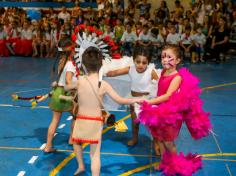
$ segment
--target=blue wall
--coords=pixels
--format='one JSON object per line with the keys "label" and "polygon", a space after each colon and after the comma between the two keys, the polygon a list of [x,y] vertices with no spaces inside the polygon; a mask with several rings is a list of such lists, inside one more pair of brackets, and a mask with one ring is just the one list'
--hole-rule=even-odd
{"label": "blue wall", "polygon": [[[74,7],[74,3],[70,2],[65,3],[51,2],[0,2],[0,7],[31,7],[38,8],[36,7],[47,8],[51,7],[54,8],[59,8],[63,6],[64,6],[69,8]],[[94,3],[83,2],[85,3],[80,3],[80,7],[82,8],[89,7],[96,8],[97,6],[97,5],[94,1]]]}

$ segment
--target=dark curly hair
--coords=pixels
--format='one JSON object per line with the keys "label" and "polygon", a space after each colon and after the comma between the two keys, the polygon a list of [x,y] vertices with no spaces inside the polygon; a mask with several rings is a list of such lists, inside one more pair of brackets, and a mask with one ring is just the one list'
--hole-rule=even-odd
{"label": "dark curly hair", "polygon": [[143,56],[145,56],[147,59],[149,64],[151,61],[151,49],[150,48],[145,46],[137,45],[134,49],[133,60],[135,60],[138,55]]}

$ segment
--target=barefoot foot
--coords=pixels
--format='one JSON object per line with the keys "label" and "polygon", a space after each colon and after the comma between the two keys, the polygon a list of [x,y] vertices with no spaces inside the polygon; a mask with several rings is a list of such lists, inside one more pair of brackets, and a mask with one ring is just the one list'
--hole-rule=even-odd
{"label": "barefoot foot", "polygon": [[135,139],[131,139],[133,140],[128,141],[128,146],[133,146],[137,144],[138,142],[139,141]]}
{"label": "barefoot foot", "polygon": [[85,172],[85,169],[83,168],[79,168],[74,172],[74,176],[76,176],[80,174],[81,173]]}

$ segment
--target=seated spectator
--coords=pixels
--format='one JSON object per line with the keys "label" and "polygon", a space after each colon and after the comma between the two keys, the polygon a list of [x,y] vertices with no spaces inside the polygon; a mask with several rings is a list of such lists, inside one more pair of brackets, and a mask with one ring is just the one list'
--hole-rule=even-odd
{"label": "seated spectator", "polygon": [[180,37],[181,36],[177,33],[176,32],[176,28],[173,24],[171,27],[170,25],[168,36],[167,34],[166,42],[170,44],[174,44],[179,45]]}
{"label": "seated spectator", "polygon": [[143,28],[143,29],[140,35],[139,36],[137,43],[140,45],[145,46],[147,47],[151,45],[150,36],[148,32],[148,25],[144,25]]}
{"label": "seated spectator", "polygon": [[122,36],[121,41],[122,47],[122,51],[124,55],[131,56],[133,55],[133,48],[137,40],[137,37],[134,31],[133,33],[131,29],[131,24],[129,23],[126,24],[126,29]]}
{"label": "seated spectator", "polygon": [[223,61],[225,61],[225,52],[226,54],[229,38],[229,31],[225,26],[226,21],[225,17],[221,16],[218,21],[218,26],[215,31],[214,30],[213,37],[211,47],[211,56],[215,59],[216,63],[220,63],[221,59],[220,58],[221,53],[223,57]]}
{"label": "seated spectator", "polygon": [[164,40],[161,34],[160,34],[158,29],[157,28],[153,28],[150,33],[150,38],[152,50],[152,56],[153,60],[156,60],[161,53],[161,49],[164,44]]}
{"label": "seated spectator", "polygon": [[185,26],[185,32],[181,35],[180,40],[180,46],[183,53],[183,55],[184,61],[187,57],[191,56],[191,60],[194,64],[195,62],[195,56],[196,56],[194,44],[193,35],[191,35],[191,26],[187,26],[186,28]]}

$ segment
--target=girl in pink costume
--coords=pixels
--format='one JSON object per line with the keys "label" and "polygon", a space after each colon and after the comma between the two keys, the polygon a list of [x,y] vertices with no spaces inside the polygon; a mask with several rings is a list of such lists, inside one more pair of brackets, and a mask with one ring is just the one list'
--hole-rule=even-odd
{"label": "girl in pink costume", "polygon": [[163,69],[159,80],[157,97],[148,101],[143,103],[141,107],[141,111],[138,120],[147,127],[159,145],[162,159],[161,163],[157,169],[162,169],[165,175],[181,175],[188,176],[192,174],[201,167],[201,159],[199,156],[190,154],[185,157],[181,152],[178,156],[174,140],[177,138],[183,121],[185,122],[193,138],[198,139],[208,135],[211,127],[209,119],[209,114],[204,112],[202,109],[202,102],[199,96],[201,92],[200,88],[198,86],[199,80],[194,76],[185,68],[177,70],[177,66],[181,60],[180,50],[177,45],[169,44],[163,47],[161,58]]}

